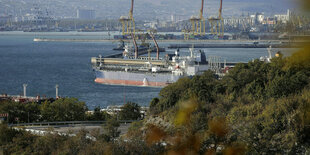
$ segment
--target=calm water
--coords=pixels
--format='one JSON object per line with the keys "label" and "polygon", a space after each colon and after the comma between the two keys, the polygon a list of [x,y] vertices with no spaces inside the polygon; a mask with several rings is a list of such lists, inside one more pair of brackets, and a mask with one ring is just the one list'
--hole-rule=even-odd
{"label": "calm water", "polygon": [[[151,99],[158,96],[159,88],[116,86],[98,84],[94,83],[95,77],[90,64],[90,58],[95,56],[111,54],[115,51],[111,50],[117,43],[95,43],[89,42],[85,43],[73,42],[33,42],[34,35],[24,35],[20,34],[10,35],[0,34],[0,94],[7,93],[7,94],[16,95],[22,94],[23,89],[21,84],[28,83],[27,95],[32,96],[40,95],[41,96],[45,95],[51,97],[55,97],[55,84],[59,85],[59,96],[75,97],[82,101],[85,101],[89,108],[92,109],[96,106],[105,107],[109,105],[120,105],[128,101],[135,102],[143,106],[147,106]],[[248,61],[258,57],[267,55],[266,49],[204,49],[207,55],[217,55],[227,59],[227,61]],[[58,38],[68,38],[70,37],[58,35]],[[87,38],[98,38],[98,36],[87,36]],[[162,44],[163,47],[169,44]],[[181,52],[186,53],[186,49]],[[44,36],[42,33],[40,37]],[[57,38],[57,36],[52,37]]]}

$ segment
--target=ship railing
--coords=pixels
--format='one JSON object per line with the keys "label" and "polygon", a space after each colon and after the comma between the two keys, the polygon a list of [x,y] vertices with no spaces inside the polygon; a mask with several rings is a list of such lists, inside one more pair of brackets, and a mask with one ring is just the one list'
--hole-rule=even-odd
{"label": "ship railing", "polygon": [[[135,68],[124,68],[116,67],[114,68],[103,68],[100,70],[108,69],[110,71],[127,71],[124,69],[127,69],[128,72],[137,73],[141,73],[141,72],[145,73],[149,73],[147,72],[151,73],[151,68],[140,68],[142,67]],[[157,73],[166,74],[170,74],[173,72],[169,69],[165,69],[161,68],[161,70],[156,72]]]}
{"label": "ship railing", "polygon": [[106,65],[106,66],[100,68],[101,70],[104,69],[108,69],[121,70],[119,69],[123,70],[127,69],[128,70],[137,70],[142,66],[129,66],[131,67],[127,66],[119,66],[115,65],[115,66],[110,65]]}
{"label": "ship railing", "polygon": [[[128,57],[128,59],[137,60],[157,60],[157,58],[155,57],[141,56],[137,58],[133,57]],[[159,60],[162,60],[162,58],[159,58]]]}

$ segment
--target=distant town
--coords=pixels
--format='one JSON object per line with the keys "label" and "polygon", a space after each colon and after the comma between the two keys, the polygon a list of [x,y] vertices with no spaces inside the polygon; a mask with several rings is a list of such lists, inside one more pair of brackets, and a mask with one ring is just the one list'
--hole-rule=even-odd
{"label": "distant town", "polygon": [[[99,18],[96,10],[90,9],[75,9],[75,16],[69,17],[64,17],[52,15],[49,10],[38,5],[34,5],[31,9],[23,14],[3,13],[0,14],[0,31],[22,31],[29,32],[33,31],[52,32],[81,31],[93,32],[98,31],[121,31],[122,26],[118,18],[113,19],[109,18],[105,19]],[[296,28],[301,33],[307,31],[308,27],[305,23],[307,23],[308,19],[299,13],[287,9],[286,13],[269,15],[265,15],[264,12],[249,13],[243,13],[238,16],[223,16],[224,30],[226,32],[277,32],[282,30],[285,32],[288,24],[292,28]],[[136,29],[141,31],[149,29],[155,29],[159,32],[181,32],[192,27],[188,16],[171,14],[168,19],[136,20]],[[211,27],[208,20],[214,18],[209,16],[206,22],[206,31],[210,32]]]}

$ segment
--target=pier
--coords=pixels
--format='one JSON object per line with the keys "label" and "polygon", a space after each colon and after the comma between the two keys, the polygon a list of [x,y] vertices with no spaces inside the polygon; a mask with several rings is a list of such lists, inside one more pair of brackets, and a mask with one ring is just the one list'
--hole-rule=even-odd
{"label": "pier", "polygon": [[55,87],[56,91],[56,95],[55,98],[51,98],[47,97],[44,95],[43,97],[39,96],[39,95],[35,97],[31,96],[27,96],[26,91],[27,93],[27,88],[28,84],[23,84],[23,95],[12,95],[4,94],[0,94],[0,101],[5,100],[13,101],[15,102],[26,103],[30,103],[34,102],[39,103],[43,101],[50,100],[56,100],[60,98],[58,95],[58,90],[59,86],[57,83]]}
{"label": "pier", "polygon": [[269,44],[263,43],[265,44],[253,43],[252,44],[248,43],[249,44],[243,43],[238,44],[230,43],[223,43],[225,44],[219,43],[207,43],[203,44],[171,44],[167,47],[171,49],[184,48],[193,48],[191,47],[198,48],[267,48],[271,46],[274,48],[296,48],[301,47],[297,44],[282,43],[276,44]]}

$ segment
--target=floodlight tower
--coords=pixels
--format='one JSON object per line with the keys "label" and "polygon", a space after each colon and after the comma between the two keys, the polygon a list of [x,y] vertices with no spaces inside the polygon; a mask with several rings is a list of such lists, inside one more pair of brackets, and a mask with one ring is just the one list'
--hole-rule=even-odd
{"label": "floodlight tower", "polygon": [[200,13],[198,17],[196,16],[191,16],[190,20],[192,25],[191,30],[192,34],[197,35],[201,35],[201,36],[205,34],[205,20],[203,16],[204,2],[204,0],[201,0],[201,6]]}
{"label": "floodlight tower", "polygon": [[208,20],[210,24],[211,30],[210,29],[211,33],[212,34],[220,36],[224,36],[224,22],[222,16],[222,5],[223,0],[220,0],[220,5],[218,17],[212,17],[208,19]]}
{"label": "floodlight tower", "polygon": [[129,12],[129,15],[127,16],[122,16],[120,17],[120,21],[122,24],[122,35],[127,35],[133,33],[135,33],[135,24],[133,16],[134,2],[134,0],[131,0],[131,8]]}

